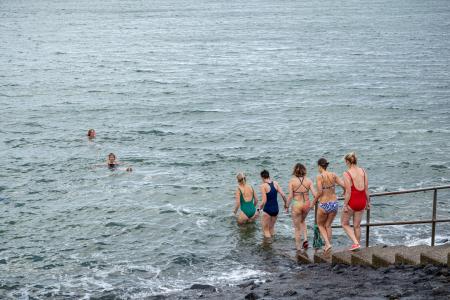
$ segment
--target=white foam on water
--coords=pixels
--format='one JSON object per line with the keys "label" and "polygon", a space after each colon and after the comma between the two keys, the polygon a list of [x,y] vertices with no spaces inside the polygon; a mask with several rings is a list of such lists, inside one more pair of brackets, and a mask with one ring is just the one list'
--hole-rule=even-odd
{"label": "white foam on water", "polygon": [[217,275],[212,275],[205,277],[198,278],[201,281],[213,284],[219,283],[223,284],[224,283],[232,285],[239,283],[245,280],[252,279],[256,279],[263,282],[262,277],[263,277],[269,274],[263,271],[257,270],[242,266],[237,268],[230,271],[223,272]]}
{"label": "white foam on water", "polygon": [[201,229],[203,229],[205,225],[209,222],[208,221],[207,219],[197,219],[196,222],[197,227]]}

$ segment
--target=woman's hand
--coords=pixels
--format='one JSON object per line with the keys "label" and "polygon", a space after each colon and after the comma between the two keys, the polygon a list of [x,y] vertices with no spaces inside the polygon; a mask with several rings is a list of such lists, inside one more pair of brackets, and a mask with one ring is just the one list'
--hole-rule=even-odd
{"label": "woman's hand", "polygon": [[347,204],[344,204],[343,210],[346,214],[349,210],[349,208]]}
{"label": "woman's hand", "polygon": [[368,202],[367,200],[366,209],[366,210],[370,210],[371,205],[369,200]]}

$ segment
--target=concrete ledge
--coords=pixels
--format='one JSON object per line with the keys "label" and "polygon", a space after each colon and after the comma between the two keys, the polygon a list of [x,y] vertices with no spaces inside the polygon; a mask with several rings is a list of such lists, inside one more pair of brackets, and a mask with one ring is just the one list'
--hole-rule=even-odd
{"label": "concrete ledge", "polygon": [[400,251],[408,249],[408,247],[404,246],[394,246],[390,247],[384,248],[372,254],[372,266],[376,268],[383,267],[385,267],[396,264],[396,254]]}
{"label": "concrete ledge", "polygon": [[314,263],[332,263],[332,253],[333,252],[329,251],[325,253],[323,252],[314,254]]}
{"label": "concrete ledge", "polygon": [[375,247],[363,248],[356,252],[352,252],[351,259],[351,264],[354,265],[359,265],[372,266],[372,257],[375,252],[379,251],[388,246],[373,246]]}
{"label": "concrete ledge", "polygon": [[332,258],[331,260],[332,264],[344,264],[351,265],[351,256],[352,256],[351,252],[347,250],[348,251],[344,251],[335,253],[332,254]]}
{"label": "concrete ledge", "polygon": [[446,244],[444,245],[443,245],[432,247],[431,246],[429,250],[427,250],[420,254],[420,263],[423,264],[443,265],[447,265],[448,263],[448,256],[450,253],[450,244]]}
{"label": "concrete ledge", "polygon": [[404,249],[399,250],[399,252],[395,254],[395,263],[397,264],[410,265],[420,265],[420,254],[425,251],[431,248],[430,246],[426,245],[421,245],[417,246],[407,247]]}

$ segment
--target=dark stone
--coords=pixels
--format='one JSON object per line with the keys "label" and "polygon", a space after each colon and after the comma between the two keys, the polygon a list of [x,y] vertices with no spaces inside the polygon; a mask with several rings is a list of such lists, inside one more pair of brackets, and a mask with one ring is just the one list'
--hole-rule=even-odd
{"label": "dark stone", "polygon": [[283,296],[293,296],[297,294],[297,292],[293,290],[289,290],[285,292],[284,291]]}
{"label": "dark stone", "polygon": [[206,284],[194,284],[189,288],[192,290],[204,290],[213,291],[213,292],[217,291],[217,288],[214,286]]}
{"label": "dark stone", "polygon": [[436,274],[439,270],[440,272],[440,268],[436,266],[431,265],[427,265],[423,270],[425,274],[429,275]]}
{"label": "dark stone", "polygon": [[432,290],[432,295],[437,296],[444,295],[448,295],[450,292],[450,290],[445,288],[446,287],[437,287],[433,289]]}
{"label": "dark stone", "polygon": [[254,300],[259,299],[259,297],[256,293],[252,292],[248,294],[245,297],[246,300]]}
{"label": "dark stone", "polygon": [[279,278],[286,278],[287,276],[287,274],[285,273],[281,273],[279,276]]}
{"label": "dark stone", "polygon": [[242,288],[246,288],[254,284],[254,280],[249,280],[251,281],[247,281],[238,285],[238,286]]}

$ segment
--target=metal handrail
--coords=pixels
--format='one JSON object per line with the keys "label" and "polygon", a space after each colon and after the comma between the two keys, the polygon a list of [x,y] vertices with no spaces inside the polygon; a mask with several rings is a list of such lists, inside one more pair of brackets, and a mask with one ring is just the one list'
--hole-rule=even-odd
{"label": "metal handrail", "polygon": [[[431,246],[435,246],[435,239],[436,223],[443,223],[450,222],[450,219],[436,219],[437,209],[437,191],[444,189],[450,189],[450,185],[444,186],[431,187],[390,192],[373,193],[369,195],[369,198],[376,197],[389,196],[430,191],[434,191],[433,193],[432,220],[425,220],[403,221],[392,222],[370,223],[370,209],[366,210],[366,223],[359,226],[366,227],[366,247],[370,246],[369,245],[370,235],[370,227],[386,226],[399,225],[422,224],[432,224],[431,241]],[[316,202],[315,219],[317,218],[317,210],[318,202]],[[342,228],[342,225],[333,225],[332,228]],[[338,200],[343,200],[345,197],[338,197]]]}

